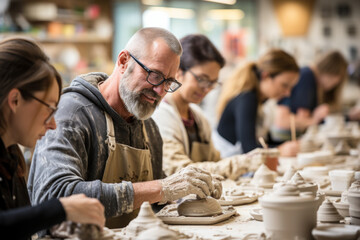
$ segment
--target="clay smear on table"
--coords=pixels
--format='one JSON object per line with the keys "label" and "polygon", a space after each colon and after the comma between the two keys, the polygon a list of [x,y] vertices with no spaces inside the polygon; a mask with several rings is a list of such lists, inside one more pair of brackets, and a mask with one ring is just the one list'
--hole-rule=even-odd
{"label": "clay smear on table", "polygon": [[222,209],[218,201],[211,197],[206,197],[208,198],[200,199],[188,199],[183,202],[179,204],[177,209],[179,216],[197,217],[201,217],[212,216],[222,213]]}

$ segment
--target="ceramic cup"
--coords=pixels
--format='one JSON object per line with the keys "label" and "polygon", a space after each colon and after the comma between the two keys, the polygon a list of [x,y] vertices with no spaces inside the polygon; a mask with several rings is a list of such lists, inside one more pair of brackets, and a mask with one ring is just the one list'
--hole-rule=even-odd
{"label": "ceramic cup", "polygon": [[343,191],[347,190],[350,186],[354,179],[354,171],[350,170],[331,170],[330,172],[329,170],[329,175],[331,183],[332,190],[337,191]]}

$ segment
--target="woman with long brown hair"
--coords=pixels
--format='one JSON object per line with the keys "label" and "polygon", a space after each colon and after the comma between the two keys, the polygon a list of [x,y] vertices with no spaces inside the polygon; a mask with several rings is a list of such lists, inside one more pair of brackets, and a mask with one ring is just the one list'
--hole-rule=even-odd
{"label": "woman with long brown hair", "polygon": [[75,195],[58,199],[53,199],[36,206],[31,207],[24,177],[26,172],[25,162],[18,144],[28,147],[34,147],[37,140],[44,136],[47,130],[56,129],[56,124],[54,118],[60,96],[62,85],[60,76],[50,63],[47,57],[43,52],[33,41],[21,38],[5,39],[0,42],[0,169],[0,227],[1,237],[5,239],[29,239],[31,235],[42,229],[46,229],[65,220],[83,223],[90,223],[103,227],[105,221],[103,205],[96,199],[91,199],[81,195]]}
{"label": "woman with long brown hair", "polygon": [[[256,62],[249,63],[235,70],[231,77],[225,81],[218,103],[217,110],[219,121],[217,128],[213,135],[215,145],[221,152],[222,157],[227,157],[237,154],[246,153],[260,146],[257,141],[258,137],[266,137],[268,131],[263,131],[263,119],[261,113],[262,104],[269,98],[278,99],[289,96],[292,88],[297,82],[299,75],[299,68],[295,60],[292,56],[280,49],[271,49]],[[297,142],[290,142],[278,147],[282,156],[293,155],[297,152],[298,146]]]}

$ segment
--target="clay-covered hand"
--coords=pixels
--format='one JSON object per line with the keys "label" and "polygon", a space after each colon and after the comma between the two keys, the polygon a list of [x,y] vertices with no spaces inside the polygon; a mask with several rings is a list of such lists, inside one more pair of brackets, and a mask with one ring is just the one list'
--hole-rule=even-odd
{"label": "clay-covered hand", "polygon": [[68,197],[64,197],[59,199],[66,213],[67,220],[79,223],[89,224],[93,224],[98,225],[102,229],[105,224],[104,208],[98,199],[94,198],[89,198],[82,194],[77,194]]}
{"label": "clay-covered hand", "polygon": [[248,167],[249,163],[247,157],[244,155],[236,155],[231,157],[225,158],[216,163],[216,169],[214,169],[214,173],[218,174],[226,178],[228,178],[234,180],[238,179],[239,177],[248,171]]}
{"label": "clay-covered hand", "polygon": [[223,190],[221,181],[225,178],[220,175],[216,174],[212,174],[212,181],[214,188],[213,192],[211,192],[211,196],[216,199],[220,199],[220,198],[222,194],[222,190]]}
{"label": "clay-covered hand", "polygon": [[198,197],[203,198],[210,195],[214,190],[211,174],[208,172],[199,168],[192,166],[188,166],[177,172],[171,175],[164,179],[160,180],[162,186],[162,190],[161,194],[162,198],[160,205],[169,201],[173,201],[186,196],[190,194],[196,194]]}
{"label": "clay-covered hand", "polygon": [[280,156],[287,157],[291,157],[296,156],[296,155],[299,151],[299,141],[288,141],[278,146],[279,152],[280,152]]}
{"label": "clay-covered hand", "polygon": [[317,124],[321,122],[329,113],[330,112],[330,108],[328,104],[322,104],[315,108],[312,114],[313,122],[313,124]]}
{"label": "clay-covered hand", "polygon": [[349,111],[348,115],[350,120],[353,121],[360,121],[360,106],[356,106],[352,108]]}

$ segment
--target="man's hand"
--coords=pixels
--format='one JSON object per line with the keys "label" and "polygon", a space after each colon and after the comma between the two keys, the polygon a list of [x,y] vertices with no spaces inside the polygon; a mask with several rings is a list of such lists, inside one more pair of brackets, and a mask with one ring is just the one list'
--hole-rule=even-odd
{"label": "man's hand", "polygon": [[214,189],[213,181],[212,177],[210,173],[202,169],[191,166],[188,166],[166,178],[160,181],[162,185],[162,192],[161,190],[162,199],[159,203],[165,203],[169,201],[173,201],[186,196],[190,194],[196,194],[199,198],[204,198],[214,192],[215,188]]}

